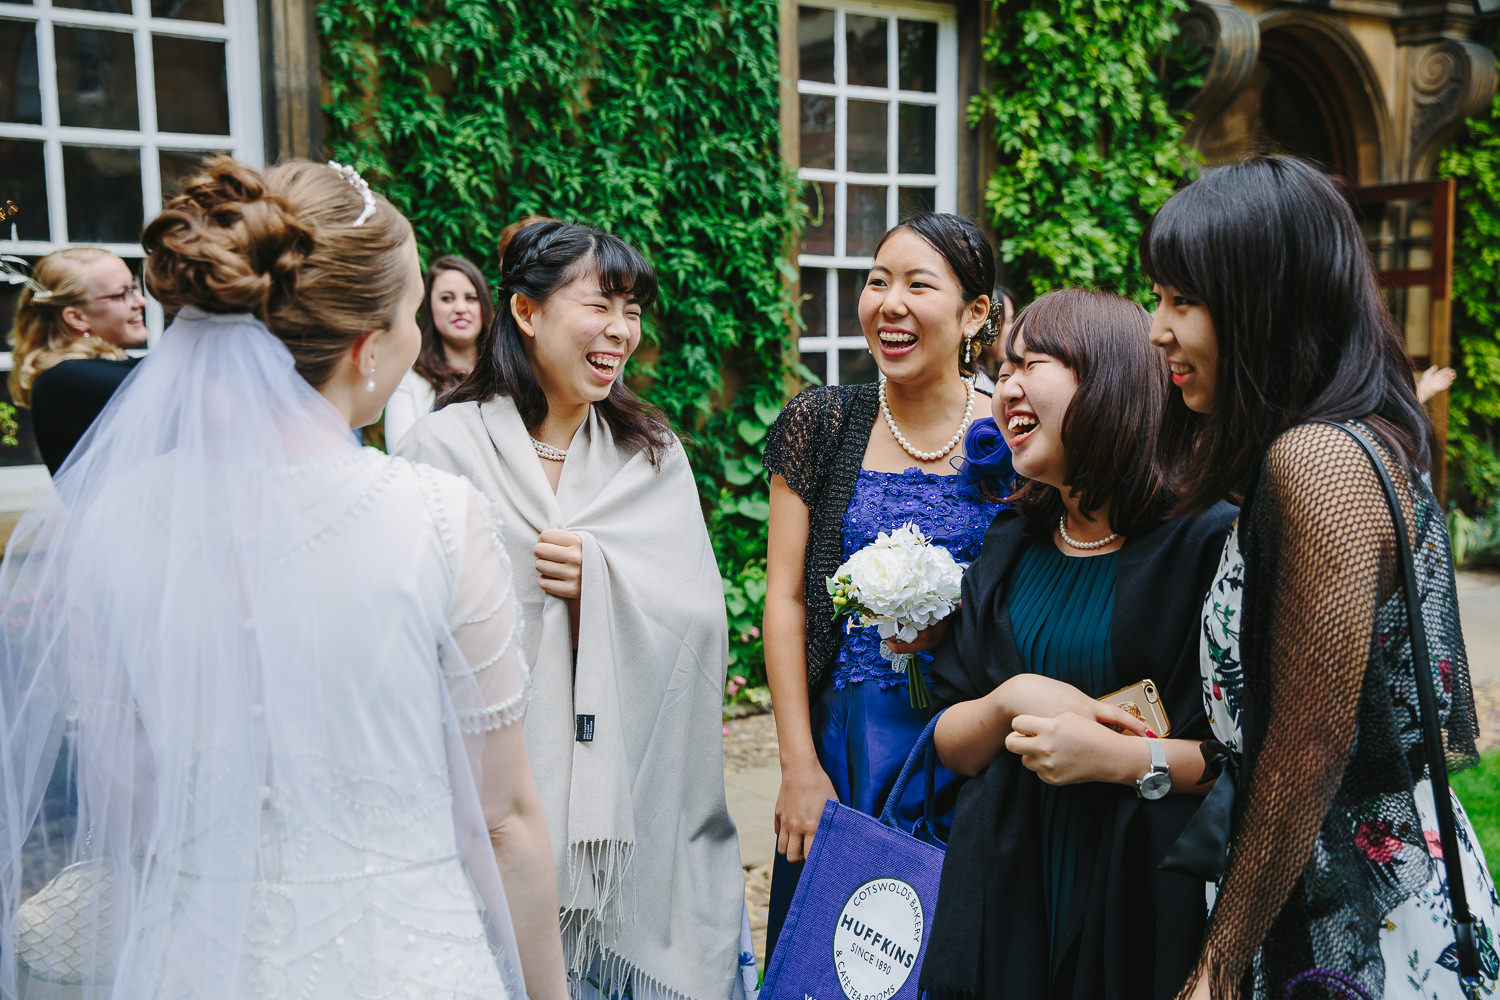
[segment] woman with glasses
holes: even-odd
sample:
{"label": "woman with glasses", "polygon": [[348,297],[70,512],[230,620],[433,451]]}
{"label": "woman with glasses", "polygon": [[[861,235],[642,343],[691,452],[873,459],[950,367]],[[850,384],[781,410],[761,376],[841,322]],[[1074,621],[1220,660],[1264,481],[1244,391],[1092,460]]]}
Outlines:
{"label": "woman with glasses", "polygon": [[22,292],[10,338],[15,360],[9,383],[13,402],[31,409],[37,445],[50,472],[55,473],[136,363],[124,349],[143,346],[148,336],[143,318],[145,299],[135,276],[123,259],[101,249],[76,246],[42,257]]}

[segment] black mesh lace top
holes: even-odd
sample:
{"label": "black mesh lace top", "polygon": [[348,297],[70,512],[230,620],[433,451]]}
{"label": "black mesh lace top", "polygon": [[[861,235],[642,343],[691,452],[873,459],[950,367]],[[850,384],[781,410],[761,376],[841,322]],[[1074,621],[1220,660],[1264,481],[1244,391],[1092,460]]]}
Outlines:
{"label": "black mesh lace top", "polygon": [[[1429,768],[1422,746],[1411,645],[1389,507],[1376,475],[1359,445],[1336,428],[1309,424],[1290,429],[1273,443],[1250,493],[1239,527],[1245,566],[1241,645],[1246,703],[1242,711],[1244,753],[1231,850],[1207,934],[1204,965],[1216,998],[1280,997],[1283,983],[1310,968],[1333,970],[1357,982],[1373,996],[1384,996],[1385,977],[1403,974],[1383,967],[1378,933],[1394,904],[1428,884],[1438,863],[1429,851],[1414,797]],[[1450,771],[1475,763],[1475,716],[1443,511],[1426,484],[1408,477],[1386,448],[1386,465],[1398,486],[1415,553],[1421,601]]]}
{"label": "black mesh lace top", "polygon": [[768,432],[762,464],[771,473],[780,475],[809,508],[809,527],[804,564],[804,599],[806,607],[806,655],[809,692],[815,691],[839,651],[840,639],[825,582],[842,562],[842,528],[878,409],[878,385],[870,384],[813,387],[802,392],[787,404]]}

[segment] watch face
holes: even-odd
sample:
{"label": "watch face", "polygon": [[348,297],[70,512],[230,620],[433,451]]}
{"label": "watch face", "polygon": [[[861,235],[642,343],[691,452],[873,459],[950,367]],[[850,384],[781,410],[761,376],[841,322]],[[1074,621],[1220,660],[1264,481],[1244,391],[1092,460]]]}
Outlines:
{"label": "watch face", "polygon": [[1139,793],[1142,798],[1149,800],[1155,800],[1165,797],[1171,789],[1171,780],[1168,774],[1154,772],[1147,775],[1140,780],[1138,787]]}

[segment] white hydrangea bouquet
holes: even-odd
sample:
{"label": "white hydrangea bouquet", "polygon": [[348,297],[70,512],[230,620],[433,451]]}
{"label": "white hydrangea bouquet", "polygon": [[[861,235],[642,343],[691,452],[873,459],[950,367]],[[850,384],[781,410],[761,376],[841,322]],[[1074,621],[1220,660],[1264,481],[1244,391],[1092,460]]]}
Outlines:
{"label": "white hydrangea bouquet", "polygon": [[912,707],[924,708],[931,704],[929,694],[914,654],[892,652],[884,641],[893,637],[902,642],[912,641],[920,631],[948,617],[960,600],[963,568],[945,547],[932,544],[916,525],[909,522],[895,531],[879,534],[876,540],[852,555],[826,582],[837,617],[849,616],[848,628],[875,626],[882,641],[879,650],[895,672],[906,671]]}

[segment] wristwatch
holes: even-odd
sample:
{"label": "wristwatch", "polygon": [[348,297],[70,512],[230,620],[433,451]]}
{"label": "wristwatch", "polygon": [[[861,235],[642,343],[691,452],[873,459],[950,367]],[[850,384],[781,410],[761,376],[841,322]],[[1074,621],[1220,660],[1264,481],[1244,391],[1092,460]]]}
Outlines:
{"label": "wristwatch", "polygon": [[1159,800],[1168,794],[1172,786],[1169,768],[1164,748],[1159,740],[1147,737],[1146,741],[1150,747],[1151,763],[1150,770],[1137,781],[1137,793],[1140,798],[1150,801]]}

